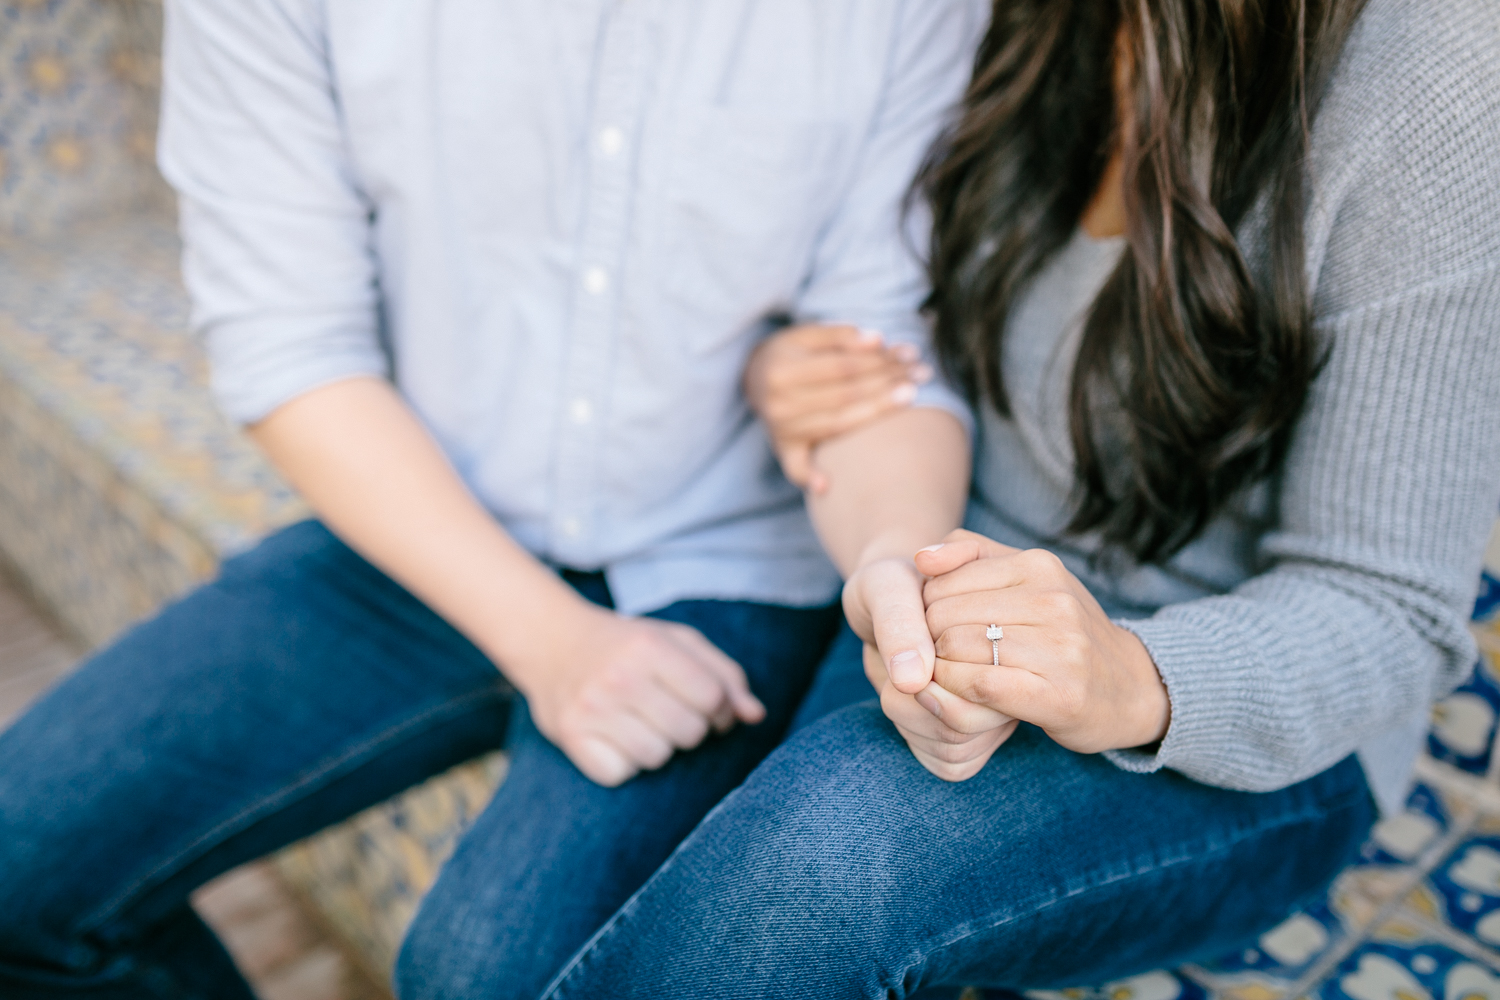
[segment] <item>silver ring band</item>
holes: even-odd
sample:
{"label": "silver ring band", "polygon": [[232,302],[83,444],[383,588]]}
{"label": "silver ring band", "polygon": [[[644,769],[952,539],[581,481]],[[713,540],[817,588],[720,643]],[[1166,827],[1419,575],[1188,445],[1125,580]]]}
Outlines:
{"label": "silver ring band", "polygon": [[986,638],[990,639],[992,643],[992,652],[993,656],[992,665],[998,667],[1000,663],[999,643],[1004,638],[1003,628],[996,624],[990,624],[986,631]]}

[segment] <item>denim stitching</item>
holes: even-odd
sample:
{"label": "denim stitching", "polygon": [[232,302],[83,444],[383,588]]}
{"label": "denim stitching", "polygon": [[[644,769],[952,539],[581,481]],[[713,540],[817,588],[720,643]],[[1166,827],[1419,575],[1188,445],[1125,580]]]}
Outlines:
{"label": "denim stitching", "polygon": [[[904,967],[903,980],[935,953],[974,935],[1044,911],[1061,903],[1121,882],[1224,854],[1249,840],[1274,830],[1328,817],[1334,813],[1355,807],[1353,802],[1343,803],[1338,801],[1356,796],[1339,795],[1332,797],[1333,808],[1325,802],[1310,810],[1304,809],[1250,829],[1216,848],[1145,868],[1076,889],[1021,914],[1017,914],[976,927],[977,920],[962,926],[970,928],[939,944],[918,948],[924,957]],[[556,1000],[566,995],[566,980],[592,956],[598,945],[638,908],[638,901],[657,879],[669,871],[687,845],[688,837],[647,882],[589,940],[558,973],[543,993],[540,1000]],[[703,823],[725,806],[736,790],[705,817]]]}
{"label": "denim stitching", "polygon": [[439,704],[420,714],[410,717],[336,756],[327,760],[321,765],[215,826],[112,897],[85,918],[76,929],[81,933],[91,933],[118,915],[119,911],[136,895],[166,872],[180,869],[187,860],[200,853],[205,846],[212,846],[297,797],[320,788],[333,778],[353,768],[348,765],[362,763],[374,755],[372,751],[382,748],[407,731],[431,721],[449,717],[469,703],[495,696],[494,688],[466,693]]}
{"label": "denim stitching", "polygon": [[925,957],[906,967],[906,974],[927,961],[933,954],[956,944],[967,938],[1043,912],[1063,903],[1123,882],[1227,854],[1240,845],[1264,834],[1288,827],[1325,819],[1335,813],[1354,808],[1354,802],[1332,807],[1300,811],[1250,829],[1214,848],[1180,857],[1081,887],[1050,900],[1021,914],[1015,914],[985,923],[982,918],[960,926],[966,928],[939,944],[923,946],[921,952]]}

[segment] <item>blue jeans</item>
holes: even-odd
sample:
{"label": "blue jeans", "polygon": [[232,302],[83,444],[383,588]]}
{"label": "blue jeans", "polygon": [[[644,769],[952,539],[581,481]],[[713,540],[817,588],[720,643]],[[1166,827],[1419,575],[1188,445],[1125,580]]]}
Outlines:
{"label": "blue jeans", "polygon": [[[679,602],[656,616],[693,625],[743,666],[769,714],[765,724],[738,729],[612,791],[590,783],[539,732],[492,664],[460,634],[316,524],[305,522],[226,564],[220,577],[96,655],[0,737],[0,998],[60,997],[167,1000],[250,1000],[250,992],[216,939],[187,906],[190,891],[218,874],[316,831],[454,764],[504,744],[513,754],[508,780],[461,844],[416,918],[397,967],[402,1000],[430,997],[535,997],[571,954],[639,887],[720,798],[739,783],[779,741],[837,624],[837,612],[711,601]],[[585,596],[608,603],[601,576],[570,575]]]}
{"label": "blue jeans", "polygon": [[1322,891],[1337,871],[1354,858],[1375,815],[1361,769],[1352,757],[1296,787],[1264,795],[1210,788],[1172,773],[1128,775],[1101,758],[1067,752],[1034,728],[1023,726],[974,779],[958,784],[944,783],[922,769],[873,702],[817,716],[860,690],[859,643],[846,630],[807,699],[802,728],[714,810],[664,865],[572,961],[545,995],[548,1000],[717,997],[904,998],[929,987],[969,984],[1014,989],[1090,984],[1223,954],[1277,923],[1295,904]]}

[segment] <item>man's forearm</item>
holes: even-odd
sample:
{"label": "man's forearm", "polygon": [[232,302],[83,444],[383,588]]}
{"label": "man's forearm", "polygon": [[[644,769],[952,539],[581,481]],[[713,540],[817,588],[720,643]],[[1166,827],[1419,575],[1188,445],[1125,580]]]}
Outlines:
{"label": "man's forearm", "polygon": [[[577,600],[570,589],[511,539],[490,514],[473,498],[443,453],[394,389],[381,379],[361,378],[330,384],[291,401],[251,428],[251,436],[333,532],[461,631],[498,664],[528,663],[543,658],[526,644],[543,640],[546,629],[497,627],[507,622],[547,621],[561,604]],[[525,678],[511,676],[520,688],[526,689]]]}
{"label": "man's forearm", "polygon": [[822,496],[809,496],[808,508],[826,550],[844,576],[872,560],[890,557],[909,559],[917,549],[938,541],[961,524],[970,481],[970,446],[967,433],[957,419],[942,410],[919,408],[894,414],[855,431],[820,444],[816,460],[831,485]]}

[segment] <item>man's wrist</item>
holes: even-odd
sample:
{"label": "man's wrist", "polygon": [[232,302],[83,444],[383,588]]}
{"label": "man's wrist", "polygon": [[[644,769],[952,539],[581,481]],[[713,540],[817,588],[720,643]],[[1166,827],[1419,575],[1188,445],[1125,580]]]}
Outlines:
{"label": "man's wrist", "polygon": [[934,538],[927,538],[909,530],[901,529],[894,529],[879,534],[870,540],[861,551],[855,566],[856,572],[873,563],[885,560],[895,560],[914,565],[914,558],[917,551],[924,546],[934,544],[941,539],[941,535]]}
{"label": "man's wrist", "polygon": [[578,617],[592,608],[588,602],[547,570],[549,578],[546,586],[535,587],[523,600],[506,600],[498,596],[493,606],[507,610],[488,617],[483,628],[484,633],[477,643],[513,685],[524,695],[528,695],[545,676],[559,641],[582,630],[576,624]]}

